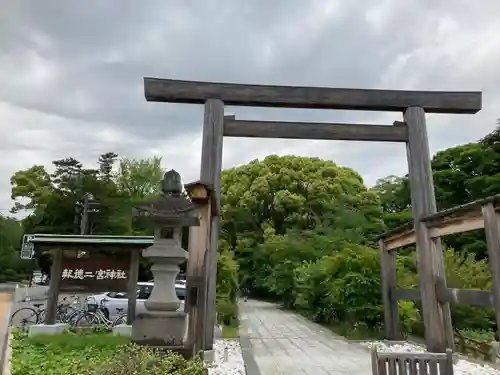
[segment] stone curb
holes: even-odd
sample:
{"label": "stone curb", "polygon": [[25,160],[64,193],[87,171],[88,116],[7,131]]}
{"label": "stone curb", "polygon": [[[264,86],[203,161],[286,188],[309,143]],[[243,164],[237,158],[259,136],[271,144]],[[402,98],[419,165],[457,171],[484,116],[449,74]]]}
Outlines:
{"label": "stone curb", "polygon": [[13,309],[15,303],[14,298],[15,294],[15,290],[10,292],[11,299],[9,308],[5,311],[5,315],[1,323],[0,332],[1,337],[0,348],[0,370],[2,375],[10,374],[10,359],[11,351],[10,347],[11,342],[10,325],[10,319]]}
{"label": "stone curb", "polygon": [[239,341],[242,352],[242,355],[244,363],[246,375],[261,375],[260,370],[255,360],[251,343],[250,338],[247,331],[243,326],[243,322],[241,320],[239,330]]}

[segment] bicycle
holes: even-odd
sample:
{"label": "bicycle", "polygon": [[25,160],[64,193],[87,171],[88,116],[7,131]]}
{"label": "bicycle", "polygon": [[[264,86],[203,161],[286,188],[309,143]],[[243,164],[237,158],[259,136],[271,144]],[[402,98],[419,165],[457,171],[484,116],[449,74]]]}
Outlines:
{"label": "bicycle", "polygon": [[119,315],[115,320],[111,320],[106,316],[104,302],[105,304],[105,299],[99,304],[101,305],[87,303],[88,311],[79,317],[75,322],[75,327],[88,327],[94,325],[103,325],[107,327],[113,327],[120,324],[127,324],[127,314],[123,312],[125,310],[122,308],[117,308]]}
{"label": "bicycle", "polygon": [[[34,307],[23,307],[15,311],[11,316],[10,321],[10,325],[14,327],[24,327],[35,324],[40,324],[45,322],[45,318],[47,313],[46,309],[41,307],[46,303],[35,303],[31,305]],[[68,297],[64,297],[60,303],[58,303],[56,310],[56,321],[61,321],[61,318],[69,314],[74,309],[70,306],[64,303]],[[20,324],[15,324],[16,318],[20,318]]]}
{"label": "bicycle", "polygon": [[80,297],[77,297],[73,303],[73,305],[78,305],[78,307],[76,308],[72,306],[71,310],[72,310],[61,316],[59,322],[68,324],[72,326],[75,326],[79,318],[84,315],[88,312],[88,302],[91,297],[87,297],[84,299],[84,303],[83,307],[80,301]]}
{"label": "bicycle", "polygon": [[[75,310],[71,303],[65,303],[68,299],[68,297],[64,297],[58,304],[56,308],[56,317],[55,321],[58,323],[66,323],[67,317],[74,314]],[[38,320],[37,324],[44,324],[47,313],[47,309],[41,309],[38,313]],[[71,296],[74,302],[79,300],[79,296]]]}

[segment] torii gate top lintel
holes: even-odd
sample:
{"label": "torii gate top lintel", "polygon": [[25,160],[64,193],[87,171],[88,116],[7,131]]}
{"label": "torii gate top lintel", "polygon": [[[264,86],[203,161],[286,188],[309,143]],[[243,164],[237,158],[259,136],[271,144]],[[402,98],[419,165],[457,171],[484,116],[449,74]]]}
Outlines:
{"label": "torii gate top lintel", "polygon": [[390,111],[403,112],[409,107],[415,106],[423,108],[426,113],[473,114],[482,109],[482,92],[425,91],[390,90],[314,87],[255,85],[176,80],[144,77],[145,98],[149,101],[194,104],[203,104],[210,99],[221,99],[225,105],[245,106],[325,109],[376,111]]}

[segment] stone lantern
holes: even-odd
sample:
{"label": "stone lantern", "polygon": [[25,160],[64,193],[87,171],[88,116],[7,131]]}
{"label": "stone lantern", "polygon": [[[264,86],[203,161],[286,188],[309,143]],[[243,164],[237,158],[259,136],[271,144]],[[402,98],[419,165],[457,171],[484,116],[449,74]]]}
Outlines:
{"label": "stone lantern", "polygon": [[188,254],[181,246],[182,227],[199,225],[199,220],[195,213],[196,207],[184,193],[180,176],[174,169],[165,173],[162,185],[162,196],[135,207],[136,215],[146,218],[154,224],[154,244],[143,251],[143,256],[152,262],[151,270],[154,277],[154,287],[152,293],[145,303],[146,313],[138,314],[132,325],[132,339],[139,343],[165,347],[181,347],[186,330],[186,313],[181,308],[181,302],[177,297],[175,289],[175,281],[180,270],[179,266],[187,260]]}

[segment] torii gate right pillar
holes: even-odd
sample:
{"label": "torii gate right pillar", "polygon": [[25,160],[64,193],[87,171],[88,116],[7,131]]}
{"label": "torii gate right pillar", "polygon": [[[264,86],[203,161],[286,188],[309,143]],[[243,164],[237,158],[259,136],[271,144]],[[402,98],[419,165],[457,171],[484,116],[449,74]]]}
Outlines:
{"label": "torii gate right pillar", "polygon": [[427,226],[421,221],[422,217],[438,212],[437,211],[426,124],[424,108],[419,107],[408,107],[404,113],[404,119],[408,130],[407,155],[411,193],[412,212],[415,231],[418,262],[419,282],[419,287],[421,295],[421,307],[425,328],[425,339],[428,352],[445,352],[447,348],[453,349],[454,345],[452,323],[449,303],[443,304],[438,301],[436,286],[440,284],[446,287],[442,248],[440,238],[431,238]]}

